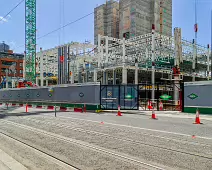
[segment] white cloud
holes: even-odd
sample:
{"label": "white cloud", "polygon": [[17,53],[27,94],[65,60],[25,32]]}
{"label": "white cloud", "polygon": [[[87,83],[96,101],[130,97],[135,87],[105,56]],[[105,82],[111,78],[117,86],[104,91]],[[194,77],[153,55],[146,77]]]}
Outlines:
{"label": "white cloud", "polygon": [[11,17],[11,15],[9,15],[5,18],[1,16],[0,17],[0,23],[3,23],[8,22],[8,21]]}
{"label": "white cloud", "polygon": [[2,17],[1,15],[0,18],[0,23],[8,22],[8,20],[7,19]]}

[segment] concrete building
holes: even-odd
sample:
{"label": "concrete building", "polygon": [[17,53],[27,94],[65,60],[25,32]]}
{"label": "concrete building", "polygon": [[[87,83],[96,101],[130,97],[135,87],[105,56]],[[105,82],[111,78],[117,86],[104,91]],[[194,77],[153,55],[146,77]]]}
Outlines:
{"label": "concrete building", "polygon": [[154,23],[156,27],[156,32],[162,32],[162,34],[170,36],[172,35],[172,0],[120,0],[120,32],[119,38],[123,38],[124,35],[126,38],[130,38],[149,33],[151,33],[152,25]]}
{"label": "concrete building", "polygon": [[94,11],[94,44],[97,44],[98,40],[98,34],[103,35],[103,36],[106,35],[112,37],[119,38],[119,3],[113,0],[108,0],[110,1],[106,1],[106,3],[95,8]]}
{"label": "concrete building", "polygon": [[111,0],[105,4],[98,6],[95,10],[94,42],[97,44],[97,38],[98,34],[116,38],[130,38],[149,33],[151,33],[152,25],[154,23],[156,28],[156,32],[161,33],[164,35],[171,36],[172,34],[172,0],[120,0],[119,3]]}

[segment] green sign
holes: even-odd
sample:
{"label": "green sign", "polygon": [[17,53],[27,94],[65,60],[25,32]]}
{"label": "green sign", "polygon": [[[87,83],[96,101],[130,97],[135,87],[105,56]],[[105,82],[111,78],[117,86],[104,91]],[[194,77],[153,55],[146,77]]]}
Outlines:
{"label": "green sign", "polygon": [[163,95],[159,97],[164,100],[168,100],[172,97],[166,94]]}
{"label": "green sign", "polygon": [[133,97],[129,94],[125,96],[125,99],[132,99]]}
{"label": "green sign", "polygon": [[187,96],[187,97],[191,99],[192,100],[196,99],[197,98],[199,97],[195,94],[193,93]]}

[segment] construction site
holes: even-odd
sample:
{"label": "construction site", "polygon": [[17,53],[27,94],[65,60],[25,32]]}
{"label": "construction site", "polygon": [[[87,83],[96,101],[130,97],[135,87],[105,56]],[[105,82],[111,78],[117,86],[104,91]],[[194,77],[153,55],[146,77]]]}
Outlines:
{"label": "construction site", "polygon": [[[23,63],[23,78],[25,81],[19,87],[30,86],[38,88],[48,87],[53,85],[74,84],[83,86],[87,83],[92,84],[100,83],[99,93],[101,94],[98,105],[104,109],[117,109],[118,104],[125,109],[137,109],[141,108],[145,110],[150,106],[146,107],[148,101],[151,101],[158,111],[161,98],[164,94],[170,96],[168,104],[176,110],[182,103],[182,82],[210,80],[211,60],[210,56],[211,54],[209,44],[205,47],[197,44],[196,36],[192,43],[182,39],[182,32],[181,28],[174,28],[174,33],[172,37],[172,1],[168,2],[164,1],[139,1],[133,0],[129,1],[108,1],[94,9],[94,44],[87,42],[82,43],[76,42],[67,43],[50,49],[36,49],[36,2],[33,0],[28,0],[25,5],[26,7],[26,50]],[[125,100],[126,96],[133,96],[134,100]],[[142,27],[134,23],[145,23]],[[147,12],[141,7],[142,5],[150,11]],[[197,33],[197,26],[195,23],[195,36]],[[123,95],[125,96],[122,105],[121,103]],[[144,14],[145,18],[140,17]],[[109,99],[117,99],[114,101]]]}

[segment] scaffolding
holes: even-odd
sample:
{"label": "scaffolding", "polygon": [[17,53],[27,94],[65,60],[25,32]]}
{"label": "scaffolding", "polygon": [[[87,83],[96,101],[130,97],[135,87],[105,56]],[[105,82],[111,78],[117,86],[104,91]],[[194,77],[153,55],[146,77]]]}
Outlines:
{"label": "scaffolding", "polygon": [[[181,29],[175,28],[175,37],[171,37],[155,33],[154,38],[152,38],[152,33],[139,36],[126,40],[106,36],[98,35],[98,47],[90,44],[89,48],[93,51],[89,53],[82,51],[82,56],[78,55],[71,59],[70,69],[72,70],[71,83],[78,82],[95,82],[100,81],[104,84],[112,83],[113,84],[123,84],[132,83],[136,84],[141,82],[145,76],[151,80],[152,64],[152,45],[155,44],[154,50],[155,58],[154,62],[155,64],[155,72],[157,81],[163,81],[162,78],[172,80],[174,79],[172,69],[175,65],[179,65],[181,73],[179,80],[183,77],[184,81],[191,81],[193,73],[192,70],[193,56],[195,55],[194,48],[197,49],[197,66],[195,70],[195,76],[197,80],[205,80],[210,79],[209,73],[211,66],[210,51],[209,46],[205,47],[198,45],[195,47],[193,43],[185,40],[181,39]],[[48,50],[42,54],[45,56],[54,57],[54,63],[48,65],[52,67],[57,65],[57,60],[58,56],[57,51],[57,47],[53,50]],[[54,68],[55,73],[57,75],[57,68]],[[101,44],[101,40],[106,43]],[[43,66],[44,70],[48,67]],[[110,44],[107,42],[115,42]],[[82,46],[82,44],[77,46]]]}

